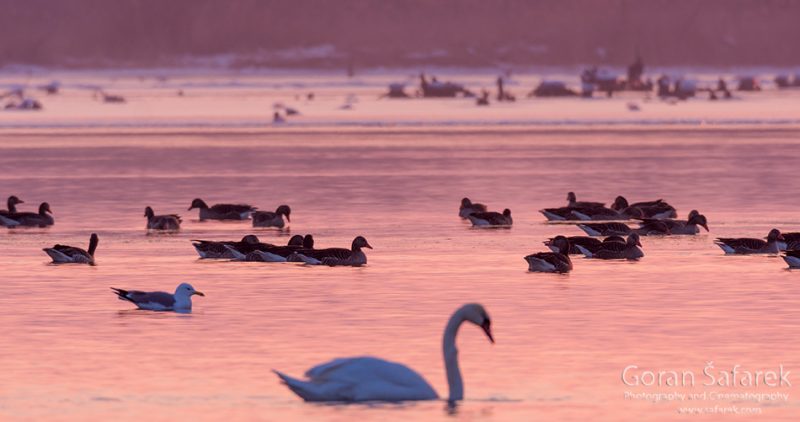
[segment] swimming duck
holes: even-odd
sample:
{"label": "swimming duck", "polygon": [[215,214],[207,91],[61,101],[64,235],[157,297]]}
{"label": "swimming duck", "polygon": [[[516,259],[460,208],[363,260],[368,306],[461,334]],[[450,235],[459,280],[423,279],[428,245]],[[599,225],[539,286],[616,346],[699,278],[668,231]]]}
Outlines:
{"label": "swimming duck", "polygon": [[552,247],[558,248],[558,252],[541,252],[529,255],[524,258],[529,265],[529,271],[536,272],[566,273],[572,270],[573,266],[569,257],[570,243],[566,237],[562,236],[556,236],[552,241]]}
{"label": "swimming duck", "polygon": [[253,227],[274,227],[283,228],[285,224],[283,218],[284,215],[287,222],[290,222],[290,216],[291,210],[288,205],[280,205],[275,212],[263,211],[255,211],[252,215],[253,222],[252,223]]}
{"label": "swimming duck", "polygon": [[595,251],[591,251],[579,245],[577,246],[587,258],[604,259],[618,259],[637,260],[643,257],[644,253],[640,250],[641,245],[638,233],[631,233],[628,237],[626,243],[614,242],[610,242],[604,243],[600,248]]}
{"label": "swimming duck", "polygon": [[172,231],[176,231],[180,229],[181,220],[180,216],[176,214],[160,215],[156,215],[151,207],[147,205],[144,216],[147,217],[147,229],[153,230]]}
{"label": "swimming duck", "polygon": [[13,195],[8,197],[7,202],[7,210],[0,210],[0,215],[7,216],[5,215],[17,213],[16,205],[25,203],[17,197]]}
{"label": "swimming duck", "polygon": [[509,227],[512,225],[513,221],[511,217],[511,212],[509,209],[505,209],[502,214],[495,212],[475,212],[468,215],[468,217],[474,226],[481,227]]}
{"label": "swimming duck", "polygon": [[225,245],[229,245],[237,250],[247,250],[248,247],[256,247],[261,246],[266,247],[274,245],[260,243],[258,237],[251,234],[243,237],[240,242],[232,241],[218,241],[192,240],[192,244],[198,253],[201,259],[218,259],[223,258],[232,259],[233,255]]}
{"label": "swimming duck", "polygon": [[94,265],[94,256],[99,240],[97,233],[92,233],[90,237],[89,249],[87,251],[77,247],[57,244],[50,248],[44,248],[43,251],[49,255],[54,263],[58,264],[63,263],[78,263]]}
{"label": "swimming duck", "polygon": [[198,208],[200,220],[205,220],[209,219],[218,220],[245,220],[249,218],[251,213],[256,210],[256,207],[244,204],[217,204],[210,207],[201,199],[198,198],[193,200],[188,210]]}
{"label": "swimming duck", "polygon": [[292,254],[307,264],[316,265],[341,266],[359,266],[367,264],[367,257],[361,248],[372,248],[364,237],[358,236],[352,241],[351,249],[337,248],[318,249]]}
{"label": "swimming duck", "polygon": [[469,198],[466,197],[461,200],[461,204],[459,210],[459,216],[462,218],[467,219],[470,214],[477,212],[486,212],[487,210],[486,205],[479,203],[472,203]]}
{"label": "swimming duck", "polygon": [[8,227],[16,227],[20,226],[31,227],[46,227],[54,224],[54,218],[50,215],[52,212],[48,203],[44,202],[40,205],[38,213],[24,212],[9,213],[5,215],[0,215],[0,225]]}
{"label": "swimming duck", "polygon": [[769,233],[766,241],[760,239],[750,238],[719,238],[714,241],[726,254],[775,254],[780,252],[779,241],[784,240],[783,236],[778,229],[772,229]]}

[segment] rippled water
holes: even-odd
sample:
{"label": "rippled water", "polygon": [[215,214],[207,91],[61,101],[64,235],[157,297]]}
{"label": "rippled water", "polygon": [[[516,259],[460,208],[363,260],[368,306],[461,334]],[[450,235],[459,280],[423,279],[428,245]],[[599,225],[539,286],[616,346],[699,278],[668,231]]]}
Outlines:
{"label": "rippled water", "polygon": [[[345,132],[163,133],[36,133],[0,136],[0,196],[19,195],[26,210],[48,200],[57,222],[49,229],[5,230],[0,235],[0,327],[0,419],[75,420],[105,419],[280,420],[564,420],[675,419],[680,403],[624,399],[624,392],[670,392],[675,388],[624,386],[620,372],[629,364],[653,370],[691,370],[700,375],[709,360],[720,370],[738,364],[749,370],[800,370],[799,278],[779,257],[727,257],[711,242],[715,236],[763,236],[773,227],[800,232],[797,204],[798,131],[687,130],[565,131],[386,130]],[[305,404],[275,379],[272,367],[299,376],[311,366],[334,357],[371,354],[411,365],[443,395],[448,394],[439,344],[446,319],[457,306],[472,301],[483,303],[492,317],[497,343],[491,346],[477,327],[463,325],[458,339],[467,400],[453,410],[439,402],[399,405],[330,406]],[[580,235],[574,225],[546,224],[537,209],[562,205],[567,191],[576,190],[579,199],[608,201],[621,193],[633,201],[665,198],[677,207],[681,218],[695,207],[708,217],[711,232],[696,237],[643,238],[645,258],[639,262],[597,262],[578,258],[570,275],[529,274],[522,256],[545,248],[540,241],[556,234]],[[367,251],[370,264],[361,268],[325,268],[288,264],[242,263],[198,260],[189,239],[236,239],[253,231],[265,242],[284,243],[290,234],[313,233],[319,247],[348,246],[354,236],[363,234],[376,249]],[[200,222],[186,209],[195,196],[216,202],[248,202],[267,210],[288,203],[293,209],[290,231],[253,230],[247,222]],[[195,297],[192,315],[138,311],[113,296],[108,287],[168,290],[187,280],[207,296]],[[511,230],[475,230],[457,217],[458,202],[464,195],[498,209],[511,208],[515,223]],[[85,247],[92,231],[100,235],[96,266],[50,265],[41,248],[58,242]],[[146,236],[143,209],[149,204],[158,213],[182,213],[184,230],[174,236]],[[800,404],[793,388],[736,388],[732,390],[790,393],[789,400],[759,405],[768,420],[796,420]],[[700,385],[680,391],[713,391]]]}

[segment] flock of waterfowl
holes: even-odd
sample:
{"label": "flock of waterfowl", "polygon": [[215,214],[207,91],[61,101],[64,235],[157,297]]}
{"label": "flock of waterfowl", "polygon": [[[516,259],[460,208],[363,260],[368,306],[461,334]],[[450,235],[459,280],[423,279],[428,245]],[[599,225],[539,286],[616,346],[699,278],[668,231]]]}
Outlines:
{"label": "flock of waterfowl", "polygon": [[[588,258],[637,260],[645,256],[641,249],[640,236],[695,235],[702,229],[709,230],[705,216],[693,209],[686,220],[678,220],[675,208],[663,200],[629,203],[623,196],[618,197],[610,208],[598,202],[578,202],[574,193],[569,192],[567,206],[540,210],[549,220],[574,222],[590,236],[556,236],[543,242],[552,251],[535,253],[525,257],[532,272],[568,273],[573,267],[570,255],[582,254]],[[332,401],[343,402],[426,400],[439,398],[437,394],[425,379],[407,366],[373,357],[339,358],[306,371],[306,381],[275,371],[284,384],[305,401]],[[372,248],[363,236],[354,239],[350,248],[315,248],[313,235],[294,235],[285,246],[263,243],[254,235],[250,234],[237,241],[192,240],[193,245],[201,259],[223,259],[266,262],[298,262],[311,265],[358,266],[366,264],[367,260],[362,248]],[[466,304],[455,311],[446,325],[443,337],[443,352],[449,390],[448,401],[453,402],[463,399],[463,381],[458,365],[455,337],[463,322],[470,322],[481,327],[490,341],[494,342],[488,312],[479,304]],[[746,238],[719,238],[714,242],[729,254],[776,253],[787,250],[783,257],[790,266],[800,268],[800,233],[784,233],[773,228],[765,240]],[[193,200],[188,210],[199,209],[200,220],[251,220],[254,227],[283,227],[291,212],[287,205],[281,205],[273,212],[258,211],[256,207],[242,204],[217,204],[210,207],[200,198]],[[181,283],[173,293],[140,291],[112,288],[113,293],[121,300],[131,302],[142,310],[187,312],[192,309],[192,295],[206,296],[188,283]],[[42,202],[37,213],[17,211],[17,205],[25,203],[14,195],[7,200],[8,210],[0,210],[0,224],[10,228],[51,226],[54,222],[49,205]],[[474,227],[511,227],[513,222],[509,208],[501,212],[489,212],[486,206],[463,198],[458,215],[470,221]],[[59,244],[44,250],[56,264],[65,263],[93,264],[99,238],[92,233],[88,250]],[[147,231],[172,232],[180,229],[182,221],[178,214],[157,215],[149,205],[145,210]],[[639,221],[636,228],[614,220]]]}
{"label": "flock of waterfowl", "polygon": [[[368,263],[363,248],[372,248],[364,237],[358,235],[353,241],[350,248],[315,248],[312,235],[294,235],[287,245],[275,245],[261,242],[254,234],[243,236],[242,241],[223,241],[193,240],[192,244],[201,259],[228,259],[238,261],[277,262],[296,262],[311,265],[344,266],[360,266]],[[252,220],[252,227],[270,227],[283,228],[290,220],[291,208],[287,205],[280,205],[274,212],[258,211],[255,206],[240,204],[217,204],[209,207],[201,198],[193,199],[189,210],[198,209],[200,220]],[[191,310],[191,296],[199,293],[190,285],[184,283],[178,287],[175,293],[128,291],[114,288],[120,299],[131,301],[141,309],[154,310]],[[49,204],[45,202],[40,205],[38,213],[18,211],[17,206],[25,203],[16,196],[10,196],[7,201],[7,210],[0,210],[0,225],[10,228],[52,226],[55,222]],[[99,239],[97,233],[91,233],[88,250],[74,246],[57,244],[43,249],[55,264],[73,263],[94,265]],[[147,220],[146,227],[149,232],[175,232],[181,229],[182,219],[178,214],[157,215],[151,206],[146,206],[144,214]]]}
{"label": "flock of waterfowl", "polygon": [[[589,236],[556,236],[543,242],[552,251],[534,253],[524,257],[529,266],[529,271],[536,272],[567,273],[574,268],[570,255],[581,254],[587,258],[637,260],[644,257],[640,236],[694,235],[699,233],[701,228],[709,231],[706,217],[694,209],[689,213],[686,220],[677,219],[677,210],[663,199],[632,203],[622,196],[618,196],[609,208],[604,203],[578,201],[574,192],[568,192],[566,206],[539,210],[549,221],[572,222]],[[791,268],[800,268],[800,233],[782,233],[777,229],[772,229],[764,240],[752,238],[716,238],[715,243],[727,254],[777,254],[784,250],[783,258]],[[462,198],[458,216],[470,220],[474,227],[488,227],[509,228],[513,223],[510,209],[505,209],[502,213],[487,211],[486,205],[472,202],[469,198]],[[632,227],[618,220],[635,221],[639,227]]]}

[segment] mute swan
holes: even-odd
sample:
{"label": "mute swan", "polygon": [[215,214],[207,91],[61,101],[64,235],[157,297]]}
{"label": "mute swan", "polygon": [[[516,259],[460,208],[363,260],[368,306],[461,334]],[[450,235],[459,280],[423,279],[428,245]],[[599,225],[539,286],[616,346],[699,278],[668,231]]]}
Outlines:
{"label": "mute swan", "polygon": [[[314,367],[306,372],[307,381],[296,379],[275,370],[273,370],[292,391],[306,401],[338,402],[433,400],[439,397],[427,381],[416,372],[404,365],[372,357],[356,357],[354,358],[340,358]],[[456,335],[462,322],[468,321],[481,327],[491,342],[494,343],[489,316],[481,304],[466,304],[458,309],[449,319],[443,335],[443,352],[449,389],[448,401],[453,402],[464,399],[463,383],[457,360],[458,353],[455,342]]]}

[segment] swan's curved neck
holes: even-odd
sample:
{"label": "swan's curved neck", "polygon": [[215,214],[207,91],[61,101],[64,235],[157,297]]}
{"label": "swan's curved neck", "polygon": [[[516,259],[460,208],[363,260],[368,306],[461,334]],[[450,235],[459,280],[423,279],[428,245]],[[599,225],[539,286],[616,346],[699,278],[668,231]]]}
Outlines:
{"label": "swan's curved neck", "polygon": [[443,352],[447,378],[449,389],[449,396],[448,400],[451,402],[463,399],[464,390],[462,378],[458,363],[458,351],[456,347],[455,340],[459,328],[464,319],[462,310],[458,310],[449,320],[446,326],[443,337]]}

